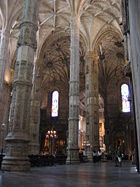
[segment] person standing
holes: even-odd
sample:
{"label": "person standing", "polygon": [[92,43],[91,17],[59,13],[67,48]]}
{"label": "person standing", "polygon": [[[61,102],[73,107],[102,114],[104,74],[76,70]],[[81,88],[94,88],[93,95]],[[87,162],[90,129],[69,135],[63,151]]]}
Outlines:
{"label": "person standing", "polygon": [[101,162],[102,153],[100,149],[99,149],[97,154],[98,158],[98,161]]}
{"label": "person standing", "polygon": [[93,163],[96,163],[97,161],[97,155],[96,150],[93,150],[93,154],[92,152],[93,158]]}

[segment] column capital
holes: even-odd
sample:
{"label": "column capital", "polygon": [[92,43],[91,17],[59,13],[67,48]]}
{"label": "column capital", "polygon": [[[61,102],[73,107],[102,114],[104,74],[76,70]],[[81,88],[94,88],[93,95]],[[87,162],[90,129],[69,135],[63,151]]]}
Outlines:
{"label": "column capital", "polygon": [[94,52],[92,51],[87,51],[85,56],[85,60],[87,60],[92,59],[93,61],[94,57]]}
{"label": "column capital", "polygon": [[74,25],[72,26],[77,26],[79,28],[80,21],[80,17],[78,15],[72,14],[71,15],[70,22],[71,26]]}
{"label": "column capital", "polygon": [[87,51],[85,57],[85,59],[87,59],[91,58],[97,61],[98,61],[99,55],[98,57],[98,52],[96,51]]}

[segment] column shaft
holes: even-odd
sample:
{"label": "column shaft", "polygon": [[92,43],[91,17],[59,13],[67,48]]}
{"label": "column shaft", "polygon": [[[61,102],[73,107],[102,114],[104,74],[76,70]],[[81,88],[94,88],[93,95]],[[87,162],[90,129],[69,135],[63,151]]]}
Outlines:
{"label": "column shaft", "polygon": [[8,133],[9,117],[10,106],[11,100],[11,89],[12,85],[8,84],[4,84],[3,87],[3,103],[4,101],[3,105],[4,103],[3,112],[3,116],[1,126],[3,123],[4,127],[3,141],[2,139],[3,142],[0,142],[4,145],[0,147],[2,147],[4,152],[5,152],[5,143],[4,139],[5,139]]}
{"label": "column shaft", "polygon": [[92,150],[98,148],[99,146],[99,108],[98,97],[99,99],[98,92],[98,63],[97,58],[93,52],[92,51],[88,51],[86,57],[85,76],[85,83],[86,91],[85,89],[86,95],[86,129],[87,147],[87,155],[89,160],[92,161]]}
{"label": "column shaft", "polygon": [[6,63],[8,54],[8,50],[6,49],[8,49],[9,39],[9,30],[4,30],[3,28],[1,34],[0,49],[0,123],[2,123],[3,110],[2,101],[3,90],[4,80],[4,76]]}
{"label": "column shaft", "polygon": [[20,33],[18,43],[18,51],[16,64],[15,68],[15,72],[13,88],[13,93],[11,106],[10,113],[10,117],[9,132],[6,138],[6,155],[2,163],[2,169],[12,171],[25,171],[30,169],[30,166],[28,158],[28,153],[29,131],[29,116],[30,100],[32,84],[32,74],[34,58],[34,55],[36,47],[36,41],[37,21],[37,17],[39,4],[39,0],[24,0],[24,4],[22,22],[20,26]]}
{"label": "column shaft", "polygon": [[30,145],[29,143],[30,149],[29,148],[30,152],[29,154],[39,154],[39,133],[40,117],[40,88],[41,82],[40,84],[41,78],[39,70],[40,68],[39,69],[38,64],[36,61],[36,65],[34,73],[33,87],[32,92],[32,96],[30,110]]}
{"label": "column shaft", "polygon": [[71,16],[71,40],[70,59],[70,73],[69,92],[69,121],[68,128],[69,132],[68,143],[68,152],[67,163],[74,163],[79,162],[79,157],[78,138],[78,131],[79,113],[79,25],[80,21],[78,17],[74,16]]}
{"label": "column shaft", "polygon": [[132,71],[133,86],[134,92],[135,109],[136,119],[136,127],[137,139],[138,145],[135,146],[138,146],[138,155],[137,168],[140,173],[140,124],[140,102],[140,65],[139,67],[140,61],[140,56],[139,52],[140,48],[140,42],[139,38],[140,30],[140,18],[139,20],[140,14],[140,1],[136,0],[130,1],[132,0],[128,0],[129,21],[130,27],[130,31],[131,55],[130,53],[131,58],[130,61],[132,61],[132,67],[131,65]]}

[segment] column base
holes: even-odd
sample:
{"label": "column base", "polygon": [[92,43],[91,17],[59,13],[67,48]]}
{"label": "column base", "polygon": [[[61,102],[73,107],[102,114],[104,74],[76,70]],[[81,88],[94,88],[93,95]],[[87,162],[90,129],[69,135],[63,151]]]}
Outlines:
{"label": "column base", "polygon": [[1,169],[4,171],[29,171],[30,169],[30,164],[28,156],[28,144],[29,140],[24,135],[24,138],[22,133],[18,133],[14,135],[13,136],[9,133],[5,140],[6,140],[6,156],[3,158],[2,165]]}
{"label": "column base", "polygon": [[79,156],[79,149],[69,149],[68,152],[68,156],[66,162],[66,164],[70,165],[71,164],[79,164],[80,163]]}
{"label": "column base", "polygon": [[12,157],[6,156],[3,158],[1,170],[6,171],[29,171],[30,169],[30,163],[28,157],[27,158],[17,157]]}

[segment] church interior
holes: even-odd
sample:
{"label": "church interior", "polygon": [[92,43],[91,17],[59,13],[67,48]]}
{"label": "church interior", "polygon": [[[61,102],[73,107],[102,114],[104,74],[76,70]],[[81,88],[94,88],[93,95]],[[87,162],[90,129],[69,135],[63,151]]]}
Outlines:
{"label": "church interior", "polygon": [[125,160],[132,162],[132,156],[134,163],[139,173],[140,155],[140,114],[139,110],[140,96],[140,65],[140,57],[139,53],[140,47],[140,42],[139,38],[140,30],[140,19],[139,21],[140,3],[136,0],[30,0],[0,0],[0,135],[1,171],[12,171],[21,172],[31,170],[31,165],[29,161],[29,156],[38,155],[59,157],[64,156],[66,165],[71,165],[80,164],[79,155],[84,149],[88,163],[93,163],[93,151],[101,150],[103,156],[102,160],[113,160],[114,154],[116,147],[120,147]]}

